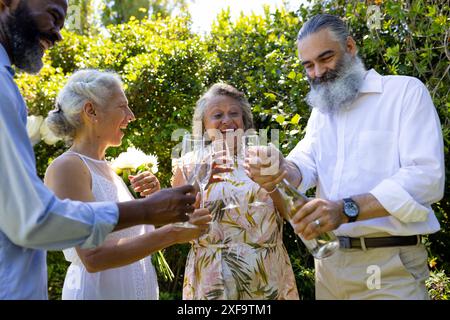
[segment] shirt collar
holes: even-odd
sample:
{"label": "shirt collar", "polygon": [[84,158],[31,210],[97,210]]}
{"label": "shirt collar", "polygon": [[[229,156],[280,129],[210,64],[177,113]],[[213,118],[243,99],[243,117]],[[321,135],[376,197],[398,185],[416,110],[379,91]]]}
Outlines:
{"label": "shirt collar", "polygon": [[382,76],[375,71],[374,69],[370,69],[366,74],[359,90],[359,92],[364,93],[382,93],[383,89],[382,82]]}
{"label": "shirt collar", "polygon": [[11,62],[7,53],[5,49],[1,43],[0,46],[0,66],[4,66],[11,75],[14,76],[15,72],[11,65]]}

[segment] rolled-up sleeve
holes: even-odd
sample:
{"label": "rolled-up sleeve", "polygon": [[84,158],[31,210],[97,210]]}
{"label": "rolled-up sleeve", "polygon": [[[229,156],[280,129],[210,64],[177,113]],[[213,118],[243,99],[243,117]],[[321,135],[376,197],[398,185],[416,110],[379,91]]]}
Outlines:
{"label": "rolled-up sleeve", "polygon": [[370,191],[387,211],[402,222],[414,222],[425,221],[432,212],[431,204],[437,202],[443,197],[445,176],[443,139],[439,119],[437,113],[427,89],[419,80],[409,82],[409,87],[403,103],[404,108],[402,113],[399,138],[400,168],[393,176],[383,180]]}
{"label": "rolled-up sleeve", "polygon": [[18,114],[22,100],[17,101],[14,89],[0,76],[0,84],[2,88],[0,95],[0,174],[2,178],[0,200],[0,230],[15,244],[24,247],[40,249],[62,249],[76,246],[91,247],[101,244],[108,233],[112,231],[118,220],[118,206],[114,203],[87,203],[65,200],[60,200],[49,190],[45,186],[37,175],[35,166],[34,153],[28,138],[25,126]]}
{"label": "rolled-up sleeve", "polygon": [[316,164],[314,158],[314,146],[316,139],[314,138],[316,135],[315,129],[316,113],[314,109],[310,117],[306,128],[306,132],[304,137],[289,154],[286,159],[290,161],[296,165],[300,172],[302,177],[301,182],[298,188],[301,192],[305,192],[309,189],[313,187],[317,184],[317,171]]}

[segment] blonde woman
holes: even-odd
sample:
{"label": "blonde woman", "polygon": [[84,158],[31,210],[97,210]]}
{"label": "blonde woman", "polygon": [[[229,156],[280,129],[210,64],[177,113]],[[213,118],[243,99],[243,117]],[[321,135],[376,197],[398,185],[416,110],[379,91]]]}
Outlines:
{"label": "blonde woman", "polygon": [[[91,70],[85,70],[74,73],[57,98],[57,108],[49,113],[47,122],[54,134],[67,140],[71,144],[70,149],[53,161],[47,170],[45,177],[45,184],[53,190],[58,197],[89,202],[102,201],[127,201],[133,198],[120,177],[116,175],[105,158],[107,148],[120,145],[128,124],[135,119],[123,90],[120,78],[114,73]],[[195,210],[191,222],[198,225],[198,229],[184,229],[169,225],[156,229],[151,225],[136,226],[111,233],[102,245],[93,249],[72,248],[64,251],[65,258],[71,262],[66,277],[62,294],[62,299],[158,299],[158,285],[155,271],[151,261],[151,254],[173,244],[187,242],[200,236],[210,218],[207,210]],[[159,190],[159,183],[156,177],[147,172],[132,178],[132,186],[143,195],[149,195]]]}

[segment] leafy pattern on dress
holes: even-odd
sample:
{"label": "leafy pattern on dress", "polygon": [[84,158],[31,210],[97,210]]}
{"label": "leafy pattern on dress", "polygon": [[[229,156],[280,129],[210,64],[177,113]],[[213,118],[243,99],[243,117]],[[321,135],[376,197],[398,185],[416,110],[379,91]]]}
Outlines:
{"label": "leafy pattern on dress", "polygon": [[[299,299],[294,275],[288,254],[282,242],[283,220],[274,208],[270,195],[249,179],[242,168],[239,167],[232,172],[230,179],[235,183],[227,183],[223,182],[210,185],[206,193],[206,203],[213,216],[213,220],[208,233],[192,243],[192,247],[189,253],[185,270],[185,276],[183,288],[183,298],[199,300],[219,300],[229,299],[248,300],[255,299],[264,300],[287,299]],[[240,204],[239,208],[228,210],[222,210],[230,200],[228,198],[232,192],[235,196],[234,201]],[[261,207],[249,206],[249,203],[257,200],[266,203]]]}

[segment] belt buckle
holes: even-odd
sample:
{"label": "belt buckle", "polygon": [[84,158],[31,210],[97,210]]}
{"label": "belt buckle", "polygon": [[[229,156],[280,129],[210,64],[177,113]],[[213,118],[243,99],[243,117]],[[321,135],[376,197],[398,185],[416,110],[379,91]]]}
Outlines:
{"label": "belt buckle", "polygon": [[341,249],[342,248],[351,249],[352,248],[351,239],[350,237],[338,237],[339,241],[339,245]]}

